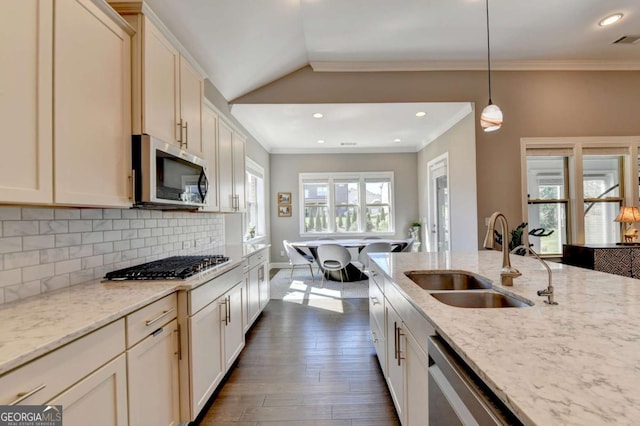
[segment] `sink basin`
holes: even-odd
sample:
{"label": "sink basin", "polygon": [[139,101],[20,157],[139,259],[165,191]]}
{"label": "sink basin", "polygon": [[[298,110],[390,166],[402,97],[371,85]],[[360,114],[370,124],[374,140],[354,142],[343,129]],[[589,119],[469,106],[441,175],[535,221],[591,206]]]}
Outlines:
{"label": "sink basin", "polygon": [[479,290],[492,288],[491,282],[485,278],[463,271],[422,270],[415,271],[406,271],[405,275],[423,289],[428,290]]}
{"label": "sink basin", "polygon": [[531,305],[517,299],[498,292],[451,292],[433,293],[430,295],[443,303],[452,306],[463,308],[501,308],[526,307]]}

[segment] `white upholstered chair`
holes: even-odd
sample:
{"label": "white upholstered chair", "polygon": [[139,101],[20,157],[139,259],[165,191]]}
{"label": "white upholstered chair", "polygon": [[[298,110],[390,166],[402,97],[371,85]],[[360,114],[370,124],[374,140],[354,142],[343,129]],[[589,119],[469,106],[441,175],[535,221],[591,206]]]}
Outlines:
{"label": "white upholstered chair", "polygon": [[313,273],[312,266],[315,261],[311,255],[306,256],[301,253],[294,247],[290,244],[288,240],[283,240],[283,245],[286,253],[289,259],[289,263],[291,267],[291,271],[290,278],[292,280],[293,273],[295,266],[308,266],[312,276],[312,280],[315,281]]}
{"label": "white upholstered chair", "polygon": [[[317,249],[318,260],[321,268],[327,271],[340,271],[340,276],[341,282],[344,282],[343,277],[343,270],[346,274],[346,268],[351,260],[351,254],[345,247],[335,244],[322,244]],[[325,276],[323,273],[323,283]],[[347,280],[349,278],[347,272]]]}
{"label": "white upholstered chair", "polygon": [[368,244],[359,252],[358,257],[358,261],[362,266],[363,273],[369,266],[369,258],[366,254],[371,253],[391,252],[392,248],[391,244],[386,242],[373,242]]}

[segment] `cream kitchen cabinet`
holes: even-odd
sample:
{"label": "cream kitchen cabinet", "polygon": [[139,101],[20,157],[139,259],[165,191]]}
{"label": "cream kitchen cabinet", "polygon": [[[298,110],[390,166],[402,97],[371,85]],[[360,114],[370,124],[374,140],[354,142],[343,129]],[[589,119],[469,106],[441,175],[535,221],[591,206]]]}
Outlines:
{"label": "cream kitchen cabinet", "polygon": [[181,333],[181,345],[183,349],[180,363],[181,413],[181,421],[193,421],[204,407],[228,370],[244,347],[243,312],[243,298],[244,276],[242,268],[238,266],[190,291],[178,292],[179,322],[187,332]]}
{"label": "cream kitchen cabinet", "polygon": [[165,28],[161,29],[143,12],[148,12],[142,2],[122,2],[117,0],[109,2],[127,21],[137,31],[133,38],[132,56],[133,116],[132,125],[134,134],[149,134],[166,142],[174,144],[196,155],[201,155],[203,151],[202,121],[203,117],[204,83],[203,77],[181,52],[177,42]]}
{"label": "cream kitchen cabinet", "polygon": [[129,422],[130,426],[140,425],[177,426],[179,422],[179,356],[177,316],[177,298],[175,292],[127,316],[127,359]]}
{"label": "cream kitchen cabinet", "polygon": [[251,254],[248,258],[248,265],[245,307],[246,314],[245,321],[245,333],[256,320],[268,302],[269,298],[269,289],[268,270],[269,258],[267,249],[263,249]]}
{"label": "cream kitchen cabinet", "polygon": [[[418,312],[387,277],[380,272],[376,265],[372,264],[370,282],[370,306],[373,310],[370,321],[372,334],[378,357],[400,421],[404,426],[422,425],[428,417],[428,352],[427,347],[428,337],[435,335],[435,330],[422,314]],[[381,332],[380,320],[384,321],[385,336],[378,337]],[[386,338],[384,351],[379,342]],[[384,309],[383,316],[380,309]],[[377,336],[378,342],[374,341]],[[384,301],[380,302],[381,297]]]}
{"label": "cream kitchen cabinet", "polygon": [[125,349],[125,334],[124,319],[120,319],[20,367],[0,377],[0,404],[51,405],[63,405],[63,417],[65,425],[86,425],[90,418],[90,424],[116,426],[127,425],[127,389]]}
{"label": "cream kitchen cabinet", "polygon": [[130,206],[128,177],[131,127],[130,122],[130,28],[107,6],[100,7],[90,0],[16,2],[0,19],[3,36],[0,41],[4,53],[0,57],[0,113],[0,122],[8,132],[2,140],[11,155],[0,161],[0,202],[123,207]]}
{"label": "cream kitchen cabinet", "polygon": [[220,212],[233,212],[244,211],[246,208],[245,185],[245,146],[246,142],[243,136],[233,130],[225,121],[220,119],[218,122],[218,168],[219,182],[218,180]]}
{"label": "cream kitchen cabinet", "polygon": [[217,152],[218,144],[217,140],[218,134],[218,114],[210,107],[205,103],[203,116],[202,131],[203,141],[202,145],[203,153],[202,151],[203,158],[208,162],[208,173],[209,183],[206,206],[202,209],[205,211],[219,211],[218,192],[218,181]]}

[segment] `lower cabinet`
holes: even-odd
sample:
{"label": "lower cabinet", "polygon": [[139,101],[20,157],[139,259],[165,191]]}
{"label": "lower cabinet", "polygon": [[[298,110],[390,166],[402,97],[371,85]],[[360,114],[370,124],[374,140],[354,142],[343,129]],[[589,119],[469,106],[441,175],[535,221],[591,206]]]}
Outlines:
{"label": "lower cabinet", "polygon": [[184,324],[187,331],[181,337],[183,351],[180,366],[181,399],[180,404],[181,422],[194,421],[214,392],[226,373],[233,364],[245,345],[243,321],[245,280],[242,268],[239,266],[192,290],[178,293],[179,323]]}
{"label": "lower cabinet", "polygon": [[125,426],[132,423],[127,423],[127,371],[125,354],[121,355],[82,380],[58,396],[47,402],[46,405],[61,405],[63,409],[63,422],[65,426],[84,426],[88,424],[95,426]]}
{"label": "lower cabinet", "polygon": [[248,267],[245,308],[246,312],[245,325],[245,333],[255,321],[266,306],[270,299],[270,285],[268,277],[269,258],[267,249],[262,250],[252,254],[248,258]]}
{"label": "lower cabinet", "polygon": [[429,365],[427,347],[428,337],[435,335],[435,331],[422,314],[398,291],[390,280],[382,277],[382,273],[373,265],[370,281],[370,323],[373,342],[395,407],[401,424],[405,426],[424,425],[428,415],[428,369]]}

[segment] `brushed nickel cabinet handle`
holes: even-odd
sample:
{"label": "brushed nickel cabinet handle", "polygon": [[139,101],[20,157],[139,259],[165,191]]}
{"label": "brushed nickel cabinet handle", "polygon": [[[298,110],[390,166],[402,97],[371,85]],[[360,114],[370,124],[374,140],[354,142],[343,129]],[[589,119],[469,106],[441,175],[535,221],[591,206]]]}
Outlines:
{"label": "brushed nickel cabinet handle", "polygon": [[182,349],[181,338],[181,331],[180,324],[177,324],[177,326],[176,330],[174,330],[177,335],[177,351],[178,359],[181,360],[182,360],[182,352],[181,347]]}
{"label": "brushed nickel cabinet handle", "polygon": [[182,131],[183,128],[182,123],[182,117],[176,124],[176,125],[178,128],[178,136],[176,139],[176,140],[180,145],[181,149],[183,144]]}
{"label": "brushed nickel cabinet handle", "polygon": [[186,120],[184,123],[184,127],[183,127],[185,131],[185,148],[189,149],[188,148],[188,123]]}
{"label": "brushed nickel cabinet handle", "polygon": [[227,311],[227,323],[230,324],[231,322],[231,295],[228,296]]}
{"label": "brushed nickel cabinet handle", "polygon": [[174,311],[174,308],[171,308],[171,309],[163,311],[161,314],[154,318],[150,320],[145,321],[145,325],[148,326],[149,326],[161,320]]}
{"label": "brushed nickel cabinet handle", "polygon": [[397,326],[397,322],[394,322],[394,359],[397,359],[398,353],[398,341]]}
{"label": "brushed nickel cabinet handle", "polygon": [[225,305],[225,312],[222,321],[224,321],[225,326],[228,325],[227,307],[227,299],[226,296],[224,300],[219,302],[220,305]]}
{"label": "brushed nickel cabinet handle", "polygon": [[42,384],[27,392],[21,392],[16,395],[17,397],[18,398],[8,404],[9,405],[11,406],[16,405],[42,390],[46,387],[46,384]]}
{"label": "brushed nickel cabinet handle", "polygon": [[131,185],[131,194],[129,198],[129,199],[134,200],[135,200],[135,182],[136,184],[135,176],[135,170],[132,170],[131,173],[130,177]]}
{"label": "brushed nickel cabinet handle", "polygon": [[400,354],[402,354],[400,344],[401,336],[403,336],[400,326],[396,330],[398,344],[397,345],[397,365],[401,367],[401,360],[405,358]]}

